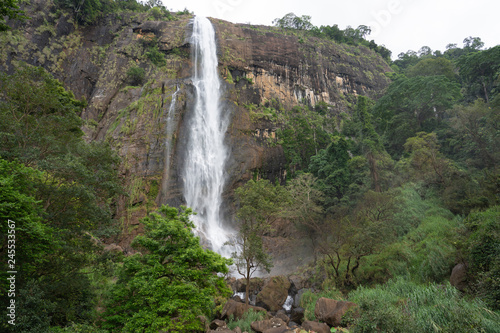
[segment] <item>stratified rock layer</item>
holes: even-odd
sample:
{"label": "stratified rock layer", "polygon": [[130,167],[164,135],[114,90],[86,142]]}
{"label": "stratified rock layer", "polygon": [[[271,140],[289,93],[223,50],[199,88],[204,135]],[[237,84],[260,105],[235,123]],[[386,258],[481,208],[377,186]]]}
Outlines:
{"label": "stratified rock layer", "polygon": [[[33,0],[26,10],[31,19],[0,37],[0,69],[11,72],[23,62],[46,68],[79,98],[84,98],[88,104],[81,116],[87,123],[85,131],[89,140],[108,140],[121,157],[120,171],[125,183],[127,196],[122,196],[118,202],[116,217],[122,227],[120,236],[110,241],[122,247],[125,253],[131,253],[130,241],[143,230],[139,220],[161,204],[166,203],[177,206],[184,203],[182,174],[187,140],[186,134],[194,104],[189,38],[192,28],[190,15],[176,15],[174,21],[155,21],[149,13],[124,13],[108,15],[97,24],[89,26],[77,26],[70,14],[59,11],[52,4],[42,0]],[[278,143],[276,124],[266,119],[252,119],[250,110],[245,105],[259,105],[274,100],[287,109],[299,104],[306,104],[312,107],[323,101],[329,105],[330,118],[348,110],[348,105],[354,102],[357,94],[377,97],[389,83],[384,73],[391,70],[380,56],[363,46],[349,46],[311,37],[298,37],[274,27],[254,26],[211,19],[217,34],[220,77],[223,81],[223,106],[225,115],[230,119],[226,140],[230,153],[224,197],[227,204],[224,210],[227,216],[232,216],[233,190],[255,176],[283,182],[286,176],[287,165],[283,149]],[[134,87],[127,72],[134,67],[141,67],[145,73],[144,81]],[[172,94],[179,89],[173,109],[172,126],[174,133],[166,139],[167,118],[166,114],[172,103]],[[153,49],[157,49],[164,54],[166,64],[159,68],[146,55]],[[166,144],[171,146],[170,165],[165,165]]]}

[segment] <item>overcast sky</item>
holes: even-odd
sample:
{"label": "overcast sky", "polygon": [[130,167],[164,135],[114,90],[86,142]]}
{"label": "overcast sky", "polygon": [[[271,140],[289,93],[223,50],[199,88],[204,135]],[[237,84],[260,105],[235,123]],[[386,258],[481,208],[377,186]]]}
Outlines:
{"label": "overcast sky", "polygon": [[298,16],[307,15],[312,17],[311,22],[316,26],[337,24],[342,30],[349,25],[355,28],[362,24],[372,27],[372,34],[367,38],[385,46],[391,50],[395,59],[399,53],[409,50],[417,51],[423,46],[428,46],[432,49],[444,51],[448,43],[456,43],[460,48],[464,38],[469,36],[480,37],[487,48],[500,44],[500,0],[341,0],[290,0],[286,1],[264,0],[179,0],[173,1],[163,0],[168,9],[176,11],[186,8],[198,15],[218,18],[235,23],[245,23],[271,25],[273,20],[292,12]]}

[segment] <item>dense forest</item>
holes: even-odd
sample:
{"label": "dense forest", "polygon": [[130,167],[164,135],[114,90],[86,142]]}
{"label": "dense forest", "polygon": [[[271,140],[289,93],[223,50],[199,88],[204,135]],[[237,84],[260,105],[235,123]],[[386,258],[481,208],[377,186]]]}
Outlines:
{"label": "dense forest", "polygon": [[[278,99],[261,105],[245,103],[254,120],[265,120],[277,126],[276,140],[268,144],[282,146],[287,160],[287,181],[274,183],[258,175],[235,191],[236,218],[239,229],[236,241],[242,250],[229,259],[202,247],[192,231],[191,208],[163,206],[142,219],[145,233],[133,239],[134,255],[104,250],[106,240],[118,232],[116,216],[117,197],[127,195],[118,171],[120,160],[110,141],[87,141],[83,128],[88,125],[80,116],[88,102],[78,99],[45,69],[25,64],[10,72],[0,72],[0,301],[2,305],[1,331],[19,332],[205,332],[205,324],[219,317],[232,292],[225,280],[232,265],[249,282],[254,268],[269,270],[273,263],[263,240],[282,222],[310,242],[314,257],[310,264],[296,269],[314,286],[300,300],[306,320],[315,320],[314,305],[321,296],[356,302],[358,310],[346,313],[338,332],[500,332],[500,46],[486,48],[479,37],[465,37],[462,47],[451,43],[444,52],[424,48],[400,54],[392,62],[390,50],[367,39],[370,27],[340,29],[337,25],[314,27],[309,17],[290,14],[274,22],[276,32],[305,39],[312,37],[369,48],[383,57],[394,71],[385,73],[392,82],[376,100],[360,95],[347,97],[348,111],[333,116],[335,107],[326,103],[302,103],[288,110]],[[157,20],[175,20],[177,13],[171,13],[157,0],[142,4],[132,0],[54,0],[60,11],[69,11],[80,26],[90,25],[109,13],[148,12]],[[26,1],[9,0],[0,4],[0,35],[19,28],[21,22],[31,19],[19,8]],[[242,327],[259,318],[251,311],[241,319],[227,318],[228,328]],[[141,86],[145,73],[137,66],[128,73],[131,84]],[[449,284],[451,271],[458,267],[463,270],[459,283]],[[145,55],[162,67],[162,53]]]}

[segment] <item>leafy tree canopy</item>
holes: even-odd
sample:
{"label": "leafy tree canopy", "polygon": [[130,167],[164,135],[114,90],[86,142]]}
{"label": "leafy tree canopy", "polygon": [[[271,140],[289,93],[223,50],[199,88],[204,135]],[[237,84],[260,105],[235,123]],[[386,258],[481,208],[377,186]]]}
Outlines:
{"label": "leafy tree canopy", "polygon": [[386,94],[380,99],[375,106],[374,112],[378,129],[385,134],[388,153],[399,156],[402,152],[402,147],[408,137],[414,136],[418,131],[425,131],[430,132],[438,128],[445,114],[445,111],[450,108],[461,98],[460,87],[457,83],[450,81],[447,77],[441,75],[437,76],[418,76],[411,78],[402,78],[392,83],[389,87]]}
{"label": "leafy tree canopy", "polygon": [[297,16],[293,13],[288,13],[282,18],[277,18],[273,20],[273,24],[278,27],[285,29],[308,30],[310,30],[314,27],[310,21],[312,17],[307,15],[300,16],[302,17]]}
{"label": "leafy tree canopy", "polygon": [[9,19],[13,19],[24,20],[28,18],[24,15],[24,11],[20,10],[18,4],[18,0],[3,0],[0,4],[0,32],[8,30],[11,28],[4,22],[4,17],[7,17]]}
{"label": "leafy tree canopy", "polygon": [[226,297],[231,293],[218,273],[227,273],[230,261],[213,252],[202,248],[197,237],[192,232],[194,225],[189,219],[192,210],[184,208],[180,210],[163,205],[158,212],[152,213],[141,221],[145,227],[144,234],[136,237],[132,244],[135,249],[143,251],[125,259],[123,266],[119,273],[119,279],[112,288],[109,297],[103,327],[116,331],[118,329],[124,332],[156,332],[160,330],[182,332],[193,332],[204,328],[197,316],[203,315],[211,319],[215,306],[213,298],[218,295]]}

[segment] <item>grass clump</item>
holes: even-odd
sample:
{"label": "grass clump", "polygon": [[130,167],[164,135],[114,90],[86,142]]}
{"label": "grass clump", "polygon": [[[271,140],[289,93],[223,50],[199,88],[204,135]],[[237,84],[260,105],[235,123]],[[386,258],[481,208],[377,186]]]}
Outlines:
{"label": "grass clump", "polygon": [[461,297],[460,292],[448,284],[444,285],[431,284],[427,285],[419,285],[406,278],[400,277],[385,284],[372,289],[361,287],[350,293],[349,300],[358,304],[361,310],[357,318],[351,318],[350,324],[354,324],[354,332],[372,332],[376,331],[391,332],[491,332],[500,332],[500,316],[486,308],[483,302],[476,300],[467,300]]}
{"label": "grass clump", "polygon": [[251,309],[245,313],[242,318],[238,320],[233,320],[235,319],[231,316],[227,324],[227,327],[232,330],[238,327],[240,328],[242,332],[254,332],[251,328],[251,323],[258,321],[263,320],[265,315],[263,312],[258,312]]}

